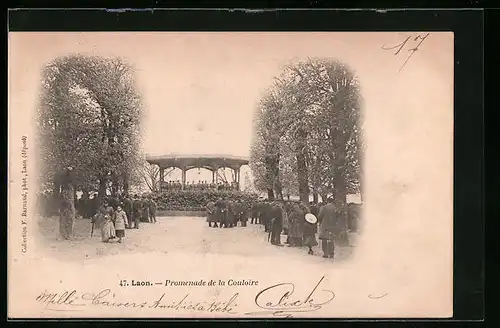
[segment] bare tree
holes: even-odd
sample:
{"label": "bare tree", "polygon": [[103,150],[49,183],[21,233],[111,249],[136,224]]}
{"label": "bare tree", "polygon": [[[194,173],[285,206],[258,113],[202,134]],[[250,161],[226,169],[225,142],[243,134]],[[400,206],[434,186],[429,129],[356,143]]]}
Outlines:
{"label": "bare tree", "polygon": [[[153,165],[145,161],[143,165],[139,169],[139,173],[141,177],[143,182],[151,192],[158,192],[160,189],[160,171],[158,165]],[[164,172],[164,179],[170,175],[173,172],[175,168],[170,168]]]}

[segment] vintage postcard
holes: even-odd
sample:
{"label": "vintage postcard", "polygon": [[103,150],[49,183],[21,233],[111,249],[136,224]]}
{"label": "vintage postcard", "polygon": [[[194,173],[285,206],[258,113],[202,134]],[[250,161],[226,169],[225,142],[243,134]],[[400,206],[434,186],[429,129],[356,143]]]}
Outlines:
{"label": "vintage postcard", "polygon": [[450,32],[398,32],[57,32],[10,32],[8,52],[8,316],[14,318],[445,318],[453,316],[453,137],[454,35]]}

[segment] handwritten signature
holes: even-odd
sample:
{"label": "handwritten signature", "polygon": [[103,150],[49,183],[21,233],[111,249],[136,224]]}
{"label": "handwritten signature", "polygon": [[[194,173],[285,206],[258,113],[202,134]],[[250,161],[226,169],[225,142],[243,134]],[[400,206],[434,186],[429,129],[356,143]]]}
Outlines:
{"label": "handwritten signature", "polygon": [[295,294],[295,285],[291,283],[282,283],[271,286],[264,289],[257,294],[254,300],[255,305],[256,305],[264,311],[248,312],[245,314],[249,315],[271,314],[275,316],[291,317],[294,312],[309,312],[318,310],[333,300],[335,296],[334,292],[325,289],[321,290],[322,294],[323,294],[319,301],[316,294],[319,287],[325,277],[323,276],[309,293],[307,296],[301,297],[297,297]]}
{"label": "handwritten signature", "polygon": [[394,55],[396,56],[400,55],[401,51],[405,48],[405,46],[411,47],[411,44],[415,45],[411,48],[407,49],[407,52],[409,52],[408,56],[400,68],[399,67],[398,73],[401,71],[410,59],[417,51],[424,41],[429,37],[430,33],[427,33],[423,36],[419,34],[415,36],[411,35],[404,40],[400,43],[392,46],[383,45],[382,48],[384,50],[395,50]]}
{"label": "handwritten signature", "polygon": [[[193,300],[189,292],[181,298],[168,299],[166,292],[152,301],[145,300],[139,301],[119,299],[111,289],[107,288],[96,293],[88,292],[81,293],[74,290],[68,290],[57,293],[45,291],[36,296],[36,301],[44,305],[47,310],[58,311],[78,311],[87,306],[95,306],[109,308],[146,309],[159,309],[181,311],[237,314],[240,293],[236,293],[227,298],[217,297],[213,300]],[[275,284],[260,291],[255,295],[254,304],[261,310],[243,313],[248,316],[267,315],[289,318],[295,313],[316,311],[334,300],[336,296],[333,291],[319,288],[326,276],[322,276],[313,288],[302,293],[298,292],[294,284],[288,282]],[[371,299],[379,299],[387,296],[387,293],[367,295]]]}

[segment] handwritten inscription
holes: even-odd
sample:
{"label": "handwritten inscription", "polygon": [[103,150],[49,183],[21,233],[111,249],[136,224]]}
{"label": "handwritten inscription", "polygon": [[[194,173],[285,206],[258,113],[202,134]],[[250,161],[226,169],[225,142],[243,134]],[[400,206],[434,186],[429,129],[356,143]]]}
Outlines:
{"label": "handwritten inscription", "polygon": [[402,51],[406,48],[408,54],[405,61],[399,69],[398,72],[400,72],[404,67],[410,59],[417,51],[424,41],[429,37],[430,33],[427,33],[423,35],[417,34],[419,35],[411,35],[409,36],[401,42],[395,45],[383,45],[382,48],[384,50],[393,50],[396,57],[402,55]]}
{"label": "handwritten inscription", "polygon": [[235,314],[237,313],[234,310],[238,305],[236,301],[240,293],[236,293],[227,300],[215,300],[210,302],[204,301],[191,301],[189,298],[190,294],[186,294],[183,298],[178,301],[171,301],[167,303],[163,300],[166,294],[162,294],[162,296],[151,305],[148,307],[151,308],[170,309],[179,310],[181,309],[191,311],[213,312]]}
{"label": "handwritten inscription", "polygon": [[[111,289],[107,288],[96,293],[90,292],[79,292],[75,290],[67,290],[60,292],[53,292],[45,291],[36,296],[36,301],[44,305],[45,309],[53,311],[79,311],[88,306],[108,308],[144,310],[150,309],[154,310],[194,312],[221,313],[233,315],[238,313],[238,308],[241,303],[241,296],[238,292],[223,296],[219,294],[209,299],[194,297],[188,292],[179,297],[173,297],[167,293],[151,298],[138,300],[136,295],[134,300],[117,296]],[[321,287],[325,277],[323,276],[310,288],[297,288],[293,283],[287,282],[275,284],[258,291],[253,301],[258,310],[250,312],[244,312],[243,315],[250,316],[269,315],[280,317],[290,318],[296,313],[317,311],[326,306],[336,298],[335,292]],[[386,297],[388,293],[368,294],[369,299],[378,299]]]}
{"label": "handwritten inscription", "polygon": [[330,302],[335,298],[335,294],[331,291],[322,289],[323,290],[318,290],[318,288],[324,279],[324,275],[313,288],[307,294],[301,295],[296,294],[295,285],[291,283],[282,283],[271,286],[264,289],[257,294],[254,300],[254,304],[265,311],[249,312],[248,315],[269,314],[277,316],[291,317],[293,312],[309,312],[318,310]]}
{"label": "handwritten inscription", "polygon": [[167,300],[167,294],[163,293],[160,297],[152,301],[145,300],[139,301],[126,300],[117,298],[115,293],[110,289],[104,289],[96,293],[89,292],[79,293],[75,290],[67,291],[56,293],[46,291],[39,294],[36,298],[37,302],[45,305],[45,309],[56,311],[76,311],[85,306],[94,306],[108,308],[130,308],[141,309],[145,308],[183,311],[199,311],[213,313],[223,313],[236,314],[235,309],[238,305],[236,301],[240,293],[236,293],[226,299],[217,297],[215,300],[194,300],[190,298],[190,294],[183,295],[185,297]]}

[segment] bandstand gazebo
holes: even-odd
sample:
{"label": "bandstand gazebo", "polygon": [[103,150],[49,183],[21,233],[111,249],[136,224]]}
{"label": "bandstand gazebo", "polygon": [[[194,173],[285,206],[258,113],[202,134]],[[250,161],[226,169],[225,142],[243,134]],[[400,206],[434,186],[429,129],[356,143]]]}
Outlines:
{"label": "bandstand gazebo", "polygon": [[179,168],[182,172],[182,189],[185,189],[186,185],[186,172],[192,169],[199,168],[203,168],[212,172],[212,182],[215,183],[217,178],[217,172],[219,169],[228,168],[234,171],[235,180],[239,189],[240,181],[240,170],[242,166],[250,164],[247,158],[228,155],[190,155],[168,154],[170,155],[154,156],[147,156],[146,159],[148,163],[159,166],[160,178],[160,192],[164,181],[164,170],[170,168]]}

